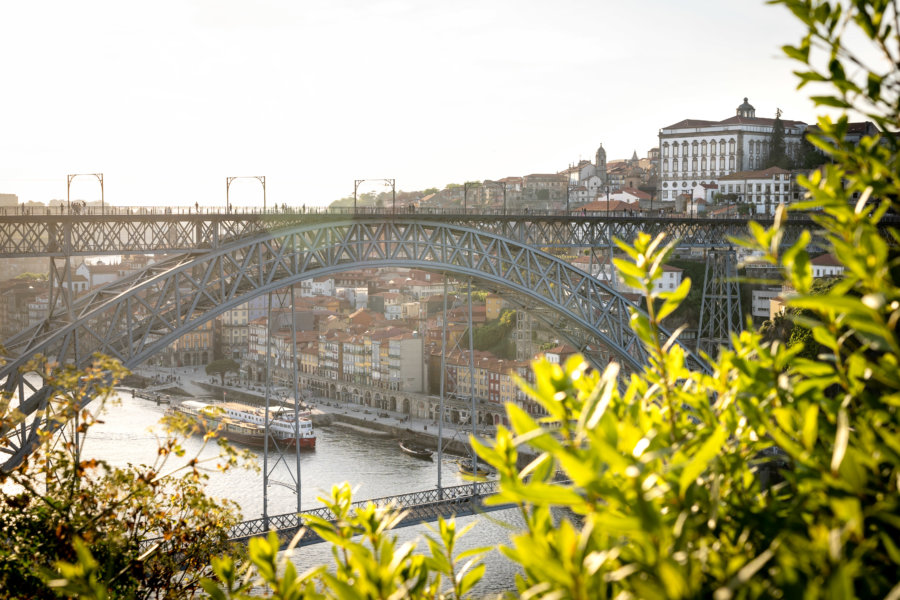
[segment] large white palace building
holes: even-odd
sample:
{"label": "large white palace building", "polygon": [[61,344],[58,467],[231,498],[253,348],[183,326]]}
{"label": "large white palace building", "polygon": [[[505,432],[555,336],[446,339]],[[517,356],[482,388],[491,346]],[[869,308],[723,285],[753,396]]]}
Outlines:
{"label": "large white palace building", "polygon": [[[735,116],[719,121],[687,119],[659,130],[659,162],[660,199],[671,201],[681,194],[689,193],[700,184],[717,184],[721,178],[738,172],[762,170],[769,153],[769,146],[776,119],[756,117],[754,108],[744,97],[744,102],[737,108]],[[781,120],[784,126],[786,151],[789,156],[796,156],[807,124],[799,121]]]}

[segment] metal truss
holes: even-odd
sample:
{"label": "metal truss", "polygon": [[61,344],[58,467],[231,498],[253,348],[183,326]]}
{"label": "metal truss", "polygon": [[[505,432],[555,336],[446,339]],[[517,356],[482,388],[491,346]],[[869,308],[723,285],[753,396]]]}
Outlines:
{"label": "metal truss", "polygon": [[[371,504],[380,507],[392,506],[398,509],[407,509],[407,514],[396,527],[405,527],[435,520],[439,517],[462,516],[509,508],[509,504],[488,506],[483,502],[486,498],[495,495],[500,489],[497,481],[479,483],[477,494],[473,492],[473,485],[466,485],[440,488],[369,500],[357,501],[352,504],[353,509],[359,509]],[[322,507],[317,509],[306,511],[301,515],[295,512],[246,521],[236,525],[229,530],[228,538],[233,541],[243,542],[274,529],[285,544],[304,524],[303,515],[314,515],[328,521],[333,521],[336,517],[329,509]],[[324,541],[311,530],[306,530],[298,545],[307,545]]]}
{"label": "metal truss", "polygon": [[707,257],[697,339],[697,349],[715,358],[719,347],[731,348],[731,334],[742,331],[743,325],[740,292],[736,266],[737,261],[736,252],[732,249],[719,249],[709,251]]}
{"label": "metal truss", "polygon": [[543,251],[484,231],[409,217],[387,221],[343,221],[305,225],[286,230],[270,231],[211,250],[197,250],[172,258],[88,294],[72,304],[66,314],[55,315],[50,323],[28,330],[6,343],[11,360],[0,370],[4,388],[18,395],[20,411],[29,417],[14,431],[0,431],[10,444],[0,450],[7,455],[5,466],[17,464],[37,441],[38,428],[54,426],[42,422],[41,414],[51,390],[26,379],[20,370],[37,353],[54,362],[86,367],[96,352],[114,357],[130,368],[139,365],[189,331],[256,296],[280,289],[301,280],[364,267],[414,266],[460,279],[472,278],[481,288],[501,294],[560,332],[561,336],[601,369],[613,355],[628,369],[639,370],[645,363],[645,350],[629,326],[629,309],[634,306],[600,280]]}
{"label": "metal truss", "polygon": [[[610,247],[612,238],[632,241],[640,230],[653,235],[664,231],[670,239],[679,238],[681,246],[704,247],[721,247],[729,243],[731,237],[747,236],[747,219],[707,219],[622,217],[540,214],[505,215],[465,214],[446,212],[413,215],[380,211],[348,215],[340,212],[263,214],[167,214],[158,209],[132,209],[133,214],[93,215],[20,215],[0,217],[0,258],[43,256],[88,256],[138,253],[159,254],[189,251],[199,248],[213,249],[236,239],[251,237],[270,230],[289,229],[302,225],[317,224],[327,227],[348,220],[363,223],[403,222],[414,216],[449,225],[473,228],[526,245],[542,248],[563,247]],[[803,229],[816,231],[815,223],[803,217],[794,217],[785,224],[784,244],[792,243]]]}

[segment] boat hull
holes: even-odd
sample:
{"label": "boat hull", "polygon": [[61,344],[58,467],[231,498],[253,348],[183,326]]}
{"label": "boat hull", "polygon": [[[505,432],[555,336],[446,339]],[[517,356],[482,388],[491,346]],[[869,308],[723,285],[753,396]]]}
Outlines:
{"label": "boat hull", "polygon": [[400,450],[406,454],[422,460],[426,460],[431,461],[433,452],[427,449],[408,445],[401,441],[399,444]]}

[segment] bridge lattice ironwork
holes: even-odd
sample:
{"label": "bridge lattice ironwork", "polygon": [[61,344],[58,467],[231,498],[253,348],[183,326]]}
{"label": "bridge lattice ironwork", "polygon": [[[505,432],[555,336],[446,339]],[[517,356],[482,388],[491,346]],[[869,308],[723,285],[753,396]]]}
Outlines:
{"label": "bridge lattice ironwork", "polygon": [[[495,215],[439,211],[420,213],[363,212],[349,215],[341,211],[309,213],[295,212],[256,214],[202,213],[167,213],[135,210],[134,214],[76,215],[13,215],[0,217],[0,258],[47,256],[92,256],[136,253],[155,254],[191,251],[199,248],[214,249],[237,239],[252,237],[268,231],[317,224],[327,227],[334,223],[350,220],[361,223],[419,220],[473,228],[526,245],[542,248],[610,247],[612,237],[631,241],[640,230],[654,235],[664,231],[670,239],[678,238],[684,247],[720,247],[729,245],[731,237],[747,235],[747,219],[696,219],[673,217],[646,217],[536,213]],[[808,218],[796,217],[788,221],[785,227],[784,242],[789,243],[804,229],[816,229]]]}
{"label": "bridge lattice ironwork", "polygon": [[11,358],[0,371],[0,381],[20,398],[19,410],[28,416],[14,431],[0,431],[8,440],[6,466],[19,462],[37,442],[39,428],[55,426],[41,418],[51,390],[44,385],[31,383],[19,370],[38,353],[57,363],[86,367],[95,352],[119,359],[128,368],[137,366],[191,330],[250,299],[306,279],[364,267],[395,266],[417,267],[479,282],[483,289],[504,294],[514,306],[522,307],[556,331],[597,366],[603,366],[615,355],[628,369],[640,369],[645,362],[645,351],[629,326],[631,302],[601,281],[559,258],[537,248],[481,230],[411,218],[386,220],[348,220],[302,225],[288,230],[265,231],[214,249],[195,249],[100,288],[77,300],[70,309],[6,342]]}
{"label": "bridge lattice ironwork", "polygon": [[[463,485],[440,488],[354,502],[351,508],[358,509],[371,504],[381,508],[391,507],[407,510],[406,516],[397,526],[408,526],[435,520],[439,517],[462,516],[494,510],[502,510],[509,505],[485,505],[484,500],[498,492],[499,484],[494,480]],[[304,515],[313,515],[327,521],[333,521],[337,518],[328,507],[319,507],[312,510],[305,510],[302,514],[288,513],[245,521],[236,525],[229,530],[228,539],[235,541],[244,541],[256,536],[265,535],[271,530],[275,530],[283,540],[288,540],[305,524]],[[300,546],[323,541],[309,529],[300,540]]]}

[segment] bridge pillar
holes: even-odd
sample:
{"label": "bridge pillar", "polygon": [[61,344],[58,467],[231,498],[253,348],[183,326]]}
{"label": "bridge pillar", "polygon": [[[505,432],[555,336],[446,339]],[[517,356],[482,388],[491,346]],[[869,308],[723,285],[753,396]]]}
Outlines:
{"label": "bridge pillar", "polygon": [[743,323],[739,284],[737,280],[736,253],[733,248],[709,250],[707,256],[696,349],[715,357],[719,346],[731,348],[730,335],[742,331]]}

